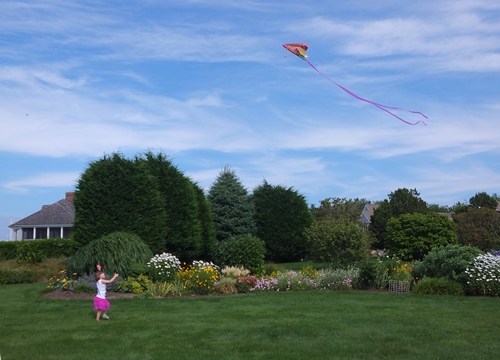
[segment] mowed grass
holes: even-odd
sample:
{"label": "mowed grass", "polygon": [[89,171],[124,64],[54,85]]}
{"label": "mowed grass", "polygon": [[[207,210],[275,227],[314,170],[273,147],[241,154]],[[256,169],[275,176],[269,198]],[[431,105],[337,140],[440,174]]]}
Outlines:
{"label": "mowed grass", "polygon": [[111,300],[110,321],[96,322],[91,300],[57,300],[40,297],[46,285],[42,284],[0,285],[0,355],[2,360],[17,359],[297,359],[497,359],[500,348],[500,300],[496,298],[458,297],[360,292],[278,292],[241,295],[154,299],[129,299]]}

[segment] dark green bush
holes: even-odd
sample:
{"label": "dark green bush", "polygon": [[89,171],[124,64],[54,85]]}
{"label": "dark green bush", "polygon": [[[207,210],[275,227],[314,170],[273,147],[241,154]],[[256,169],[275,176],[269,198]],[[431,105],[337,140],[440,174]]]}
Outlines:
{"label": "dark green bush", "polygon": [[221,241],[216,244],[214,256],[215,262],[222,267],[229,266],[242,266],[250,271],[253,275],[259,275],[263,273],[264,269],[265,245],[262,240],[249,234],[233,237],[225,241]]}
{"label": "dark green bush", "polygon": [[464,291],[461,285],[455,281],[448,280],[440,278],[425,278],[421,280],[413,287],[412,292],[417,294],[436,295],[464,295]]}
{"label": "dark green bush", "polygon": [[464,273],[467,267],[482,251],[476,248],[468,246],[452,245],[434,247],[423,259],[424,260],[415,262],[412,266],[414,276],[421,279],[425,277],[436,278],[443,278],[447,280],[454,280],[465,286],[467,280]]}
{"label": "dark green bush", "polygon": [[147,264],[141,263],[134,263],[136,264],[132,264],[128,273],[130,277],[137,277],[140,275],[144,275],[149,276],[149,268]]}
{"label": "dark green bush", "polygon": [[152,258],[153,254],[147,245],[135,234],[120,232],[116,232],[91,242],[78,250],[76,254],[69,260],[67,268],[68,274],[76,273],[81,275],[94,273],[96,264],[100,263],[103,267],[104,271],[109,274],[116,272],[124,277],[128,276],[129,271],[132,265],[138,263],[146,263]]}
{"label": "dark green bush", "polygon": [[26,269],[0,269],[0,284],[13,284],[32,283],[36,282],[38,276],[37,272],[32,270]]}
{"label": "dark green bush", "polygon": [[11,260],[16,258],[17,256],[17,246],[20,241],[0,241],[0,261]]}
{"label": "dark green bush", "polygon": [[377,279],[378,269],[379,267],[376,259],[368,258],[357,262],[355,266],[359,269],[359,276],[357,282],[357,286],[361,289],[366,289],[374,287]]}

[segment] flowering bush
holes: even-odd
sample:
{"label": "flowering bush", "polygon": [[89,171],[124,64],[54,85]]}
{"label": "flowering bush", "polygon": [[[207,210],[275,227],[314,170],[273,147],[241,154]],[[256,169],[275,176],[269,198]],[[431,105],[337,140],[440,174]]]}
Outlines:
{"label": "flowering bush", "polygon": [[311,265],[305,267],[297,272],[306,276],[307,276],[312,279],[317,279],[319,275],[319,271],[316,269]]}
{"label": "flowering bush", "polygon": [[218,272],[220,272],[220,270],[219,266],[216,265],[211,262],[198,261],[194,260],[192,263],[192,267],[195,267],[202,270],[211,268]]}
{"label": "flowering bush", "polygon": [[318,289],[323,290],[348,290],[352,289],[353,285],[357,280],[359,276],[359,269],[355,268],[348,268],[347,270],[341,269],[324,269],[320,270],[317,280],[317,285]]}
{"label": "flowering bush", "polygon": [[311,279],[306,275],[298,273],[294,271],[287,271],[287,272],[280,274],[273,278],[267,279],[262,279],[257,281],[255,285],[250,291],[275,291],[306,290],[312,290],[316,288],[317,284],[313,279]]}
{"label": "flowering bush", "polygon": [[184,283],[184,288],[189,291],[192,291],[196,294],[206,294],[215,290],[214,284],[219,278],[219,268],[211,263],[209,263],[198,261],[193,261],[193,264],[180,270],[177,277]]}
{"label": "flowering bush", "polygon": [[243,293],[248,293],[251,289],[251,288],[255,287],[258,281],[256,277],[254,276],[241,276],[237,278],[236,284],[235,284],[238,291],[238,292]]}
{"label": "flowering bush", "polygon": [[478,255],[471,266],[467,267],[465,271],[467,281],[466,288],[466,292],[471,295],[494,296],[500,296],[500,256],[496,256],[495,254],[488,253],[483,255]]}
{"label": "flowering bush", "polygon": [[410,263],[402,263],[393,268],[393,269],[389,276],[389,280],[397,280],[401,281],[412,282],[413,281],[412,268]]}
{"label": "flowering bush", "polygon": [[57,274],[59,275],[54,276],[49,279],[49,285],[46,287],[57,291],[66,291],[64,290],[70,291],[75,281],[66,276],[66,270],[62,270]]}
{"label": "flowering bush", "polygon": [[149,274],[155,282],[169,282],[174,280],[181,267],[181,263],[179,259],[175,256],[169,253],[162,253],[154,256],[147,264],[149,270]]}

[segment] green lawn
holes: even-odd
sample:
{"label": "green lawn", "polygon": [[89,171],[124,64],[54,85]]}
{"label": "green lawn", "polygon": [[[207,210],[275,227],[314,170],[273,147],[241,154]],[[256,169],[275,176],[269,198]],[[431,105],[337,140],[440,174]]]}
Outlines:
{"label": "green lawn", "polygon": [[379,359],[497,359],[500,349],[500,298],[457,297],[358,292],[324,292],[264,293],[244,295],[157,299],[129,299],[111,300],[110,321],[96,322],[91,300],[56,300],[43,298],[39,295],[45,288],[45,284],[0,285],[0,355],[2,360],[17,359]]}

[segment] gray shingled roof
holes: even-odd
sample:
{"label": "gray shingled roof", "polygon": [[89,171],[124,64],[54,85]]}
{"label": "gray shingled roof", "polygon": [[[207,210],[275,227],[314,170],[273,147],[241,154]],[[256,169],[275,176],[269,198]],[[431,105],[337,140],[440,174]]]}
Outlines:
{"label": "gray shingled roof", "polygon": [[74,220],[75,216],[74,204],[66,199],[63,199],[51,205],[44,205],[41,210],[9,226],[10,228],[18,227],[46,225],[57,225],[72,224]]}

